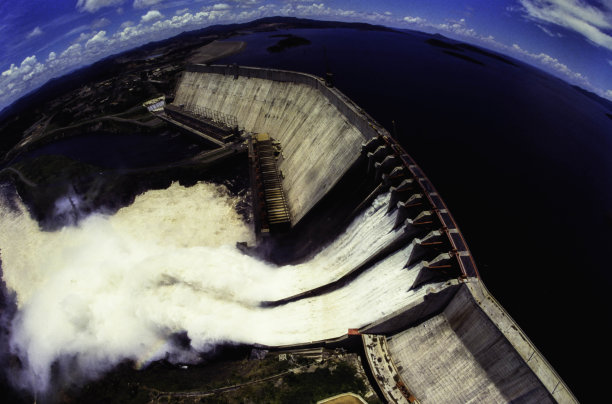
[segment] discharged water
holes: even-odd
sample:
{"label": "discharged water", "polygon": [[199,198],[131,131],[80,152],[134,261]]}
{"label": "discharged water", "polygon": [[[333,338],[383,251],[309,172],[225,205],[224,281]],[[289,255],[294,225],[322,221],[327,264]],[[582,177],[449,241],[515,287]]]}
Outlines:
{"label": "discharged water", "polygon": [[[55,232],[43,232],[18,202],[16,211],[5,201],[1,204],[0,227],[3,279],[9,289],[16,292],[18,312],[13,321],[11,348],[26,365],[22,378],[27,387],[41,389],[48,384],[51,363],[71,358],[85,374],[94,375],[129,357],[141,364],[170,355],[177,361],[197,360],[196,351],[205,351],[219,342],[257,343],[271,345],[298,343],[342,336],[350,328],[360,327],[400,308],[422,292],[409,290],[420,268],[405,269],[412,247],[408,244],[366,271],[350,284],[326,294],[271,308],[261,308],[260,302],[278,299],[325,284],[357,266],[396,238],[403,230],[393,230],[394,213],[387,213],[389,194],[380,195],[338,238],[307,262],[293,266],[278,267],[244,254],[234,246],[239,241],[253,242],[252,230],[234,210],[238,200],[220,186],[201,183],[189,188],[175,184],[164,190],[149,191],[112,216],[93,214],[74,227],[67,227]],[[172,345],[172,333],[186,332],[192,347],[186,350]]]}

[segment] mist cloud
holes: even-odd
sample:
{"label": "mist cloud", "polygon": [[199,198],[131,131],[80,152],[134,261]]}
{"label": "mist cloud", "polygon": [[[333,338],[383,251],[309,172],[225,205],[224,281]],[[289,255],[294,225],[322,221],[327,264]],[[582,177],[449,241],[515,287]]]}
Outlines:
{"label": "mist cloud", "polygon": [[[372,268],[348,286],[324,295],[273,308],[260,308],[260,302],[280,299],[325,284],[358,265],[402,232],[392,230],[395,217],[386,213],[387,195],[380,196],[343,234],[311,260],[296,266],[277,267],[241,253],[234,245],[239,241],[253,242],[253,231],[234,210],[238,200],[221,187],[202,183],[187,189],[176,184],[165,190],[150,191],[138,197],[133,204],[110,216],[94,214],[74,225],[55,232],[43,232],[23,209],[10,209],[4,201],[0,210],[0,246],[2,253],[3,280],[8,289],[16,293],[17,313],[11,324],[10,351],[21,359],[24,368],[15,375],[20,385],[33,391],[46,392],[52,385],[52,365],[59,369],[69,369],[84,380],[96,377],[127,358],[140,365],[162,358],[186,362],[194,361],[221,341],[278,345],[317,340],[343,335],[347,329],[361,326],[402,307],[414,292],[406,292],[419,270],[403,269],[412,247],[407,247]],[[185,332],[191,343],[188,347],[175,346],[173,336]]]}

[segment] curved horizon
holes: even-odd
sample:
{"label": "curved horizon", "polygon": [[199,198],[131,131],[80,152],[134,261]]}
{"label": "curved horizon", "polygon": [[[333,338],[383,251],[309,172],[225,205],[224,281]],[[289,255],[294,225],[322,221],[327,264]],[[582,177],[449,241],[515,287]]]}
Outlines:
{"label": "curved horizon", "polygon": [[0,7],[0,35],[14,40],[0,44],[0,109],[4,109],[49,81],[112,55],[152,42],[170,38],[181,33],[221,24],[244,23],[267,17],[299,17],[322,21],[359,22],[381,25],[395,29],[408,29],[430,33],[436,33],[493,50],[525,62],[612,101],[612,4],[581,0],[556,0],[546,3],[536,0],[509,0],[484,7],[479,0],[472,0],[467,4],[445,1],[438,4],[424,4],[389,1],[356,4],[346,1],[307,2],[303,1],[230,1],[226,2],[204,1],[194,5],[183,1],[145,0],[79,0],[76,5],[58,4],[53,7],[39,0],[31,0],[21,3],[8,3]]}

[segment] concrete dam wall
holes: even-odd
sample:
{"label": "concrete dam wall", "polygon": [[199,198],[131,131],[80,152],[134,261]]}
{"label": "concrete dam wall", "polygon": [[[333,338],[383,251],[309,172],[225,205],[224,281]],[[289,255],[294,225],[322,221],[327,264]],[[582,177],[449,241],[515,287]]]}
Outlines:
{"label": "concrete dam wall", "polygon": [[283,185],[289,203],[292,225],[296,224],[337,182],[359,156],[361,145],[364,141],[377,135],[354,104],[337,90],[326,87],[323,81],[313,76],[291,72],[250,68],[234,68],[195,65],[188,68],[181,79],[177,88],[174,104],[189,110],[204,108],[237,118],[240,128],[247,132],[266,133],[281,143],[283,157],[279,160],[278,167],[284,178]]}
{"label": "concrete dam wall", "polygon": [[501,332],[473,300],[468,288],[464,285],[441,313],[416,326],[392,336],[388,341],[389,350],[405,382],[422,402],[454,402],[459,403],[476,402],[524,402],[553,403],[554,401],[546,389]]}
{"label": "concrete dam wall", "polygon": [[[366,176],[376,178],[378,195],[364,201],[365,207],[341,235],[307,262],[279,269],[289,276],[274,298],[261,307],[261,314],[287,319],[281,332],[274,334],[278,345],[292,344],[298,338],[302,344],[315,344],[345,337],[348,328],[358,328],[373,375],[386,399],[393,402],[439,403],[444,402],[512,402],[529,403],[552,402],[577,402],[567,387],[512,319],[488,293],[480,279],[469,249],[448,209],[429,180],[407,153],[370,117],[339,91],[326,86],[324,81],[309,74],[254,68],[195,65],[188,67],[177,87],[174,106],[188,111],[202,109],[234,118],[244,132],[269,134],[282,147],[277,165],[282,175],[293,226],[330,193],[360,158],[369,162]],[[308,318],[308,328],[300,321]]]}

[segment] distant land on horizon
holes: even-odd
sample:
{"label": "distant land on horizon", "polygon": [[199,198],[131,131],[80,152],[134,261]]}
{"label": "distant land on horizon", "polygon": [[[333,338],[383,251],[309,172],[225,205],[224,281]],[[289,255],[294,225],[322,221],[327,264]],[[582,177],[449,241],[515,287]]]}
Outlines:
{"label": "distant land on horizon", "polygon": [[350,28],[366,30],[385,31],[414,34],[440,39],[447,43],[455,45],[461,45],[468,49],[487,53],[523,65],[533,68],[548,76],[564,81],[586,96],[594,100],[607,108],[612,109],[612,102],[596,94],[581,87],[554,76],[538,67],[516,59],[511,56],[464,41],[455,40],[438,33],[434,34],[403,28],[396,28],[366,23],[316,20],[293,17],[276,16],[257,19],[246,23],[213,25],[200,29],[183,32],[175,36],[165,39],[148,43],[116,54],[111,55],[89,65],[81,67],[61,76],[53,78],[36,89],[28,93],[0,111],[0,125],[7,119],[37,105],[49,101],[62,93],[73,90],[94,79],[98,80],[111,78],[118,74],[113,68],[118,58],[135,57],[139,52],[145,56],[157,47],[168,46],[178,41],[193,41],[204,35],[225,35],[224,40],[239,34],[239,30],[272,31],[281,29],[302,28]]}
{"label": "distant land on horizon", "polygon": [[[19,113],[27,108],[32,107],[37,103],[42,103],[50,100],[60,92],[66,92],[74,89],[95,78],[101,79],[97,76],[114,77],[104,70],[111,69],[115,63],[115,59],[123,57],[134,57],[139,53],[147,54],[158,47],[167,46],[179,41],[192,41],[204,35],[227,35],[225,39],[238,34],[238,30],[273,31],[280,29],[301,28],[352,28],[368,30],[391,31],[398,31],[393,28],[365,23],[330,21],[323,21],[292,17],[277,16],[279,17],[267,17],[244,23],[211,25],[201,29],[186,31],[172,37],[158,41],[154,41],[122,52],[105,57],[91,64],[76,69],[59,77],[52,78],[44,84],[28,93],[0,111],[0,124],[9,117]],[[272,27],[268,24],[278,24]]]}

